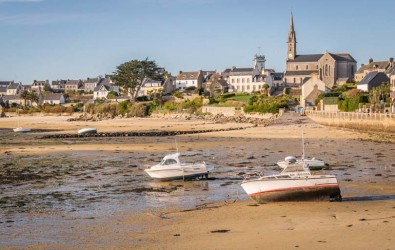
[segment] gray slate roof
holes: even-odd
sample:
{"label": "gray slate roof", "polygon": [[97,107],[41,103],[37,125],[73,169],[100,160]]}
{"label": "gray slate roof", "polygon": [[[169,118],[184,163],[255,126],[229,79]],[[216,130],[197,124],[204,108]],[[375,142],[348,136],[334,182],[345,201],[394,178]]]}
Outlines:
{"label": "gray slate roof", "polygon": [[296,55],[295,59],[293,60],[288,60],[288,62],[316,62],[324,55],[322,54],[307,54],[305,55]]}
{"label": "gray slate roof", "polygon": [[380,86],[383,82],[388,82],[389,80],[389,79],[385,73],[381,72],[370,72],[357,84],[360,85],[368,85],[368,90],[370,90],[374,87]]}
{"label": "gray slate roof", "polygon": [[60,93],[49,93],[45,95],[43,99],[47,101],[51,101],[60,100],[60,98],[64,95]]}
{"label": "gray slate roof", "polygon": [[313,73],[318,73],[318,70],[310,70],[306,71],[287,71],[285,72],[285,76],[303,76],[307,75],[308,76]]}

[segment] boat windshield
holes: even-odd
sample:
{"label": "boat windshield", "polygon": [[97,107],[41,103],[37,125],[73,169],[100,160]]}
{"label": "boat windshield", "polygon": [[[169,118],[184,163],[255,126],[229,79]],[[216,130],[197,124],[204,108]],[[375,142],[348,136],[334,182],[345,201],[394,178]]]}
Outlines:
{"label": "boat windshield", "polygon": [[177,161],[174,159],[163,159],[160,164],[161,165],[170,165],[177,164]]}
{"label": "boat windshield", "polygon": [[282,173],[297,172],[307,172],[309,171],[307,167],[306,167],[302,164],[297,164],[293,165],[289,165],[284,169]]}

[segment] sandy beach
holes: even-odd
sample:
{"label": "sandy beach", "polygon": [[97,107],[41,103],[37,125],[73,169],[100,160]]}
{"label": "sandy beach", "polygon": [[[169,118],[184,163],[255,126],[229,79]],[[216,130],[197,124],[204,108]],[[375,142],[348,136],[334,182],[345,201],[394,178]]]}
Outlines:
{"label": "sandy beach", "polygon": [[[395,249],[395,165],[394,161],[395,143],[395,134],[373,133],[327,127],[312,122],[309,118],[286,114],[271,125],[266,127],[235,123],[218,123],[204,120],[164,118],[135,118],[108,120],[97,122],[67,122],[68,116],[33,116],[0,118],[0,179],[0,249],[81,249],[288,249],[292,248],[303,249]],[[244,193],[240,186],[243,173],[258,171],[268,174],[278,171],[274,163],[288,155],[301,156],[301,135],[303,129],[305,139],[306,155],[324,159],[329,166],[325,173],[337,175],[344,202],[304,202],[257,204]],[[166,153],[175,152],[176,147],[191,161],[206,161],[215,166],[211,180],[184,182],[179,181],[162,183],[150,180],[143,171],[145,166],[157,163]],[[158,137],[78,138],[70,139],[42,139],[43,135],[52,134],[75,133],[81,127],[96,127],[98,131],[113,132],[125,131],[202,130],[214,130],[241,127],[246,129],[198,134]],[[10,131],[15,125],[33,128],[33,134],[15,134]]]}

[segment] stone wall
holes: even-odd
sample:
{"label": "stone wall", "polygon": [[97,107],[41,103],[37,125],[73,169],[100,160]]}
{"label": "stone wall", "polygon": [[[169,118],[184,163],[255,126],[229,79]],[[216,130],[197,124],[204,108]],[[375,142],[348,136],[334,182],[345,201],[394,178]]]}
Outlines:
{"label": "stone wall", "polygon": [[395,133],[395,114],[373,113],[366,113],[344,112],[336,112],[314,111],[310,111],[306,111],[306,115],[313,120],[320,124],[332,126],[348,128],[368,131],[372,131],[391,132]]}

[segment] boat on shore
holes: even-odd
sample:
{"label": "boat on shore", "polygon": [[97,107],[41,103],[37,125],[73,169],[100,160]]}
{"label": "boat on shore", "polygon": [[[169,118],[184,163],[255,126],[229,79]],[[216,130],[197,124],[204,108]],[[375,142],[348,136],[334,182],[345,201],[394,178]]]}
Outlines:
{"label": "boat on shore", "polygon": [[16,133],[24,133],[31,132],[31,129],[30,128],[18,127],[12,130]]}
{"label": "boat on shore", "polygon": [[164,157],[160,163],[150,167],[144,170],[150,177],[155,179],[162,180],[171,180],[182,179],[182,180],[194,178],[208,178],[209,168],[205,162],[199,163],[181,163],[179,159],[180,153],[176,153],[172,154],[169,154]]}
{"label": "boat on shore", "polygon": [[312,175],[307,165],[303,162],[300,163],[296,162],[287,164],[282,172],[279,174],[267,176],[260,176],[259,178],[247,179],[244,180],[241,185],[247,195],[259,203],[283,201],[299,201],[320,200],[341,201],[342,199],[340,189],[335,175]]}
{"label": "boat on shore", "polygon": [[78,132],[79,135],[88,134],[97,133],[97,129],[95,128],[81,128],[83,129],[79,129]]}
{"label": "boat on shore", "polygon": [[314,158],[306,158],[302,157],[302,159],[296,159],[296,157],[292,156],[287,156],[283,161],[279,161],[276,163],[279,167],[283,169],[286,168],[287,165],[293,162],[300,164],[303,162],[307,164],[308,168],[311,170],[322,170],[326,166],[324,161]]}

